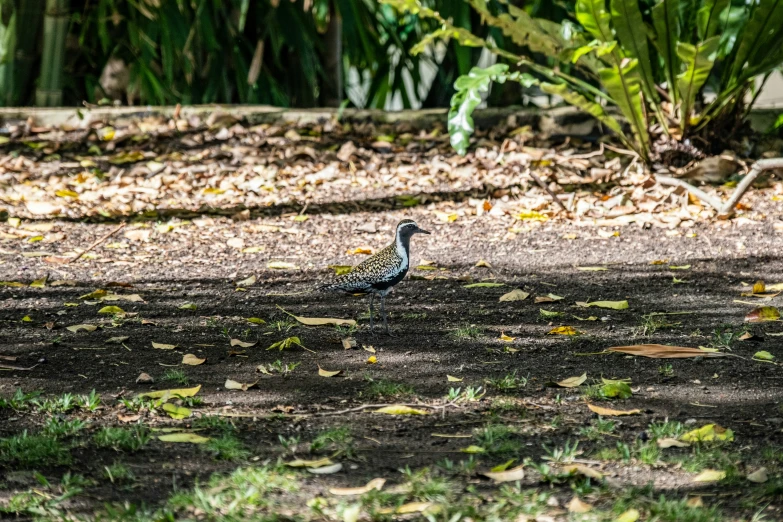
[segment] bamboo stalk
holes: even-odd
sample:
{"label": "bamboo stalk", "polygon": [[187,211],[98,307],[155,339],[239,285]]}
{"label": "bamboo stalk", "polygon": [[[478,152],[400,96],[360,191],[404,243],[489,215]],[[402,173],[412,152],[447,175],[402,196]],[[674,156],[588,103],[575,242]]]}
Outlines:
{"label": "bamboo stalk", "polygon": [[62,105],[63,72],[65,60],[65,44],[69,22],[69,12],[68,0],[47,0],[46,11],[44,19],[44,45],[39,85],[36,91],[36,106],[57,106]]}
{"label": "bamboo stalk", "polygon": [[27,105],[32,101],[29,93],[32,92],[31,85],[34,78],[33,65],[38,58],[37,49],[41,27],[41,23],[45,5],[44,0],[21,0],[16,2],[17,6],[16,27],[16,41],[14,53],[12,93],[11,91],[8,105]]}
{"label": "bamboo stalk", "polygon": [[0,0],[0,105],[11,105],[14,92],[14,58],[16,47],[16,22],[17,12],[14,5],[13,0]]}

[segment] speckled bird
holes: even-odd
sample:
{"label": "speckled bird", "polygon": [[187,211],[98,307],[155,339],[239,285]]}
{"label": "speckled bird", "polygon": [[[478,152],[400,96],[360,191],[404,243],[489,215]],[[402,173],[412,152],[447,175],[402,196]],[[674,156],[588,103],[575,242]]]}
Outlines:
{"label": "speckled bird", "polygon": [[404,219],[397,224],[394,242],[358,265],[350,272],[336,278],[333,282],[320,285],[317,290],[327,292],[331,291],[353,294],[370,294],[370,318],[371,332],[374,333],[373,306],[375,295],[381,296],[381,314],[386,333],[390,335],[385,310],[385,298],[391,291],[405,276],[409,267],[411,237],[417,233],[431,234],[427,231],[422,229],[411,219]]}

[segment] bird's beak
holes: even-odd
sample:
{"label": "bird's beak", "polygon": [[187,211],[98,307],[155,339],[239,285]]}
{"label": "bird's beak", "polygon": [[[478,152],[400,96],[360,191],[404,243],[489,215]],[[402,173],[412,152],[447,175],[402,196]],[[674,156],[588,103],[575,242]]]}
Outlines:
{"label": "bird's beak", "polygon": [[430,235],[431,234],[430,232],[423,229],[417,227],[416,232],[419,233]]}

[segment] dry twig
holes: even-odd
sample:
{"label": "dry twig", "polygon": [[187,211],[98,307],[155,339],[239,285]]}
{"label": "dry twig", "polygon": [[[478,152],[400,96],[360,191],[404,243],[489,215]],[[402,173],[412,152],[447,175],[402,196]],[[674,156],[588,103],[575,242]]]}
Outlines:
{"label": "dry twig", "polygon": [[76,257],[70,260],[69,263],[72,263],[76,261],[96,247],[121,230],[127,225],[127,223],[123,223],[117,227],[109,233],[100,238],[91,244]]}

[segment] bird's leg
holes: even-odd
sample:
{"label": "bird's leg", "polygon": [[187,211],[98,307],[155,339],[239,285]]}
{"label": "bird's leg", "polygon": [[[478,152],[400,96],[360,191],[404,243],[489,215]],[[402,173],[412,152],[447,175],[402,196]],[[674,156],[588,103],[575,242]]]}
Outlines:
{"label": "bird's leg", "polygon": [[381,295],[381,311],[383,322],[384,328],[387,335],[394,337],[391,333],[388,326],[387,322],[387,318],[385,310],[385,295]]}
{"label": "bird's leg", "polygon": [[369,305],[370,311],[370,318],[371,334],[375,335],[374,334],[374,326],[373,317],[374,313],[373,308],[374,294],[370,292],[370,307]]}

